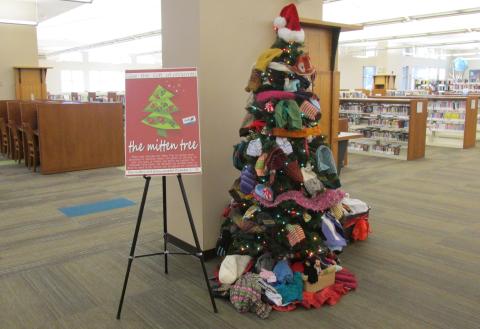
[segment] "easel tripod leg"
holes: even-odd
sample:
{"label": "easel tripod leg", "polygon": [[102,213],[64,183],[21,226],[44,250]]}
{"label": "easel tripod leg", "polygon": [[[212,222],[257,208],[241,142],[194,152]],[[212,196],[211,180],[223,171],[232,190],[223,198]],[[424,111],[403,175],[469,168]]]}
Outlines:
{"label": "easel tripod leg", "polygon": [[137,221],[133,238],[130,253],[126,272],[121,296],[118,308],[117,315],[117,319],[120,319],[125,295],[132,263],[134,258],[137,241],[142,219],[146,201],[149,185],[151,178],[150,176],[142,176],[145,180],[145,184],[140,207],[137,219]]}
{"label": "easel tripod leg", "polygon": [[168,239],[167,218],[167,197],[166,180],[166,176],[162,176],[162,188],[163,192],[162,196],[163,202],[163,220],[164,242],[164,252],[165,250],[164,259],[164,270],[167,275],[168,273]]}
{"label": "easel tripod leg", "polygon": [[212,291],[205,266],[204,257],[203,253],[201,249],[195,226],[189,205],[188,200],[182,178],[181,174],[178,174],[177,176],[182,195],[185,206],[187,213],[188,218],[191,228],[195,243],[197,251],[198,256],[200,260],[205,280],[208,290],[214,312],[218,314],[218,312]]}

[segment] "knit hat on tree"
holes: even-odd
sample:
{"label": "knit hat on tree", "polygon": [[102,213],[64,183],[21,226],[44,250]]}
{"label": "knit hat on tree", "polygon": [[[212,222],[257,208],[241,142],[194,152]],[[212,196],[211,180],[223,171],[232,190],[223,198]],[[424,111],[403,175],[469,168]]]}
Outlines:
{"label": "knit hat on tree", "polygon": [[274,19],[274,26],[277,31],[278,37],[287,42],[294,42],[303,43],[305,38],[304,30],[300,26],[300,21],[296,7],[293,3],[284,7],[281,11],[279,16]]}

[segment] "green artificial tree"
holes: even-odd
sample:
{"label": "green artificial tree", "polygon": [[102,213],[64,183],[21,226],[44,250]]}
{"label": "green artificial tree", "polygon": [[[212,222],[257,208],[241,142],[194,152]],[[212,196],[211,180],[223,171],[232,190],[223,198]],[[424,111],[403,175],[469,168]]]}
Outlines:
{"label": "green artificial tree", "polygon": [[148,116],[143,119],[142,123],[156,129],[159,136],[166,137],[168,130],[177,130],[181,128],[175,121],[172,114],[178,110],[171,98],[175,95],[160,85],[159,84],[149,98],[149,104],[144,108],[144,112],[149,112]]}
{"label": "green artificial tree", "polygon": [[332,156],[319,127],[321,115],[320,102],[313,90],[316,74],[308,55],[303,49],[304,33],[297,21],[287,27],[282,20],[275,22],[278,37],[272,46],[260,55],[253,70],[246,90],[252,93],[246,108],[246,117],[240,129],[240,136],[244,138],[239,144],[235,145],[233,157],[234,165],[241,173],[229,192],[233,199],[226,209],[217,248],[217,254],[241,254],[256,257],[269,251],[273,256],[300,260],[342,249],[325,243],[328,239],[322,229],[322,222],[328,220],[340,229],[338,220],[343,215],[341,201],[345,194],[339,189],[340,183]]}

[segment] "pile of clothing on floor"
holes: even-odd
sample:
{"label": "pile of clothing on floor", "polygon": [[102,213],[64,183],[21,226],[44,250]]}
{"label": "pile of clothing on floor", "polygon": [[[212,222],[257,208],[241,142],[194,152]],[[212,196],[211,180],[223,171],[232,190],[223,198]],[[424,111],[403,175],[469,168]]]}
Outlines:
{"label": "pile of clothing on floor", "polygon": [[229,299],[233,306],[241,313],[250,312],[256,313],[262,319],[268,318],[272,310],[285,312],[295,310],[299,304],[306,308],[318,308],[325,304],[334,305],[340,300],[342,296],[357,287],[357,281],[354,275],[340,265],[338,257],[334,252],[324,257],[313,257],[302,262],[291,262],[285,258],[276,259],[268,252],[255,259],[248,255],[229,255],[225,257],[216,273],[218,284],[214,289],[214,293],[218,297]]}

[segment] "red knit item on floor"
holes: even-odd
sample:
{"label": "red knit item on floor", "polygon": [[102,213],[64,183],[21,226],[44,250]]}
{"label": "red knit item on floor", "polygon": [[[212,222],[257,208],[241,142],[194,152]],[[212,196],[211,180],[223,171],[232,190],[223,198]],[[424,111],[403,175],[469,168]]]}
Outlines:
{"label": "red knit item on floor", "polygon": [[355,275],[346,269],[344,267],[343,269],[335,274],[335,283],[338,284],[343,284],[345,288],[349,290],[353,290],[357,288],[358,284]]}
{"label": "red knit item on floor", "polygon": [[365,241],[368,237],[368,234],[371,233],[368,221],[364,220],[366,219],[360,218],[356,223],[353,229],[352,234],[352,239],[355,240]]}
{"label": "red knit item on floor", "polygon": [[303,299],[302,304],[306,309],[313,308],[318,308],[325,304],[330,305],[335,305],[341,298],[345,294],[349,291],[344,285],[340,283],[333,284],[335,285],[327,287],[316,293],[303,291]]}

